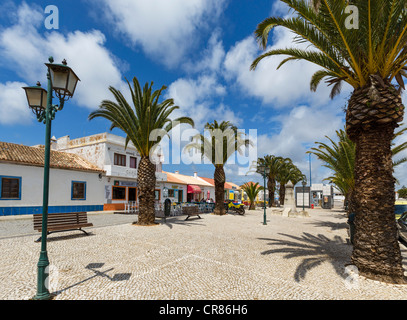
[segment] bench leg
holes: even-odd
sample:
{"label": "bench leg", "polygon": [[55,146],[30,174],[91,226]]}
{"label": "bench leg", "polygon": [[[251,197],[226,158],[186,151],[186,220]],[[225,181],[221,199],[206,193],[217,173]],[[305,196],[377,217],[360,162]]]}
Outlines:
{"label": "bench leg", "polygon": [[81,228],[78,229],[83,232],[87,235],[89,235],[89,233],[88,233],[84,230]]}
{"label": "bench leg", "polygon": [[[192,215],[188,215],[186,219],[183,221],[187,221],[191,216]],[[199,219],[201,219],[200,215],[197,215]]]}

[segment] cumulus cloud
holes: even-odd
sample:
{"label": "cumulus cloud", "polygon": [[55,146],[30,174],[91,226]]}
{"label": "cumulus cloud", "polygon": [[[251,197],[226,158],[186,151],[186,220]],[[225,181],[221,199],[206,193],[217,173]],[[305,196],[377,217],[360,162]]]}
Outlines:
{"label": "cumulus cloud", "polygon": [[[323,84],[321,84],[316,93],[310,91],[310,83],[311,77],[315,72],[322,68],[305,61],[293,61],[287,63],[277,70],[279,63],[283,60],[285,56],[278,56],[266,58],[262,60],[254,71],[250,71],[250,66],[257,56],[263,53],[253,37],[248,37],[236,43],[226,55],[224,66],[224,74],[226,79],[231,83],[235,83],[249,96],[258,98],[262,100],[263,104],[272,106],[275,108],[286,108],[301,103],[307,103],[315,105],[321,105],[329,103],[329,96],[330,88]],[[297,45],[293,43],[293,36],[289,30],[278,27],[274,31],[272,41],[272,45],[268,47],[266,51],[296,46],[304,48],[305,44]],[[350,89],[344,84],[343,91]]]}
{"label": "cumulus cloud", "polygon": [[70,32],[65,35],[55,31],[43,34],[39,33],[39,28],[45,18],[39,8],[23,3],[18,9],[16,23],[9,27],[0,30],[0,57],[4,67],[13,66],[13,70],[25,81],[34,85],[38,80],[46,85],[46,69],[43,63],[48,62],[48,57],[52,55],[56,63],[60,63],[63,59],[67,60],[68,64],[77,74],[81,80],[77,87],[74,100],[78,105],[93,109],[97,108],[100,102],[109,96],[108,86],[111,85],[123,89],[124,83],[121,78],[121,73],[116,59],[104,45],[106,41],[105,36],[99,30],[93,30],[86,32],[78,31]]}
{"label": "cumulus cloud", "polygon": [[225,95],[226,93],[226,89],[218,80],[216,75],[201,75],[196,78],[180,78],[170,84],[166,93],[166,98],[173,98],[176,105],[180,106],[180,109],[176,112],[174,112],[174,117],[184,115],[189,116],[193,118],[198,129],[202,129],[206,122],[211,122],[214,118],[218,121],[228,120],[237,125],[241,125],[242,123],[241,118],[228,106],[226,104],[217,102],[216,99]]}
{"label": "cumulus cloud", "polygon": [[27,86],[27,84],[22,82],[7,82],[4,84],[0,83],[0,124],[4,125],[23,124],[30,123],[33,116],[29,108],[28,108],[26,96],[22,88],[23,87]]}
{"label": "cumulus cloud", "polygon": [[[279,117],[274,120],[279,122],[281,126],[281,131],[277,134],[262,134],[258,136],[258,153],[259,157],[269,154],[291,158],[303,173],[308,173],[309,170],[308,161],[309,156],[305,153],[312,147],[316,147],[315,142],[327,142],[326,136],[335,139],[336,135],[335,131],[343,128],[343,112],[333,104],[331,107],[319,107],[302,105],[292,108],[288,114]],[[312,161],[313,181],[320,181],[328,176],[327,170],[323,167],[321,162],[314,157]]]}
{"label": "cumulus cloud", "polygon": [[219,17],[225,4],[225,0],[152,0],[148,1],[142,0],[104,0],[104,10],[105,14],[116,30],[132,43],[136,47],[141,47],[143,51],[153,59],[161,62],[168,67],[173,67],[178,65],[186,54],[197,44],[202,30],[207,30],[211,23]]}

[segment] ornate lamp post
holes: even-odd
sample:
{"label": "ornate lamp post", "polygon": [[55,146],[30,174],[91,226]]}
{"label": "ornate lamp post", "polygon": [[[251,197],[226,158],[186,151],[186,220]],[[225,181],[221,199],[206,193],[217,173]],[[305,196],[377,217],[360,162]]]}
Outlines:
{"label": "ornate lamp post", "polygon": [[[262,176],[264,180],[264,198],[263,200],[264,206],[263,225],[267,225],[266,220],[266,203],[265,198],[266,200],[265,194],[266,196],[266,176],[267,178],[270,172],[270,168],[264,165],[259,165],[258,167],[258,171]],[[270,195],[269,196],[270,198]]]}
{"label": "ornate lamp post", "polygon": [[[36,86],[22,88],[25,90],[29,106],[36,116],[38,121],[46,124],[44,160],[44,175],[43,198],[42,221],[42,226],[41,249],[39,261],[37,265],[38,269],[37,286],[37,295],[32,299],[39,300],[44,300],[52,298],[48,289],[48,269],[49,263],[46,244],[47,238],[48,205],[49,191],[49,176],[50,154],[51,122],[55,117],[55,113],[63,109],[64,102],[73,96],[76,86],[79,79],[70,67],[68,67],[65,60],[60,64],[53,64],[54,60],[50,56],[49,63],[45,64],[48,69],[47,77],[48,81],[48,90],[43,89],[38,81]],[[59,105],[52,105],[53,92],[54,91],[59,100]]]}

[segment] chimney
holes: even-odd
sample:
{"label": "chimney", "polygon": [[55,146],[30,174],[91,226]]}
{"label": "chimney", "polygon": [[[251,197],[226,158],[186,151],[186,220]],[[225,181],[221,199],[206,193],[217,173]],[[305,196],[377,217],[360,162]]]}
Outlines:
{"label": "chimney", "polygon": [[178,169],[176,172],[175,170],[175,174],[179,174],[179,173]]}
{"label": "chimney", "polygon": [[194,178],[197,178],[197,172],[194,172]]}
{"label": "chimney", "polygon": [[56,140],[55,136],[53,136],[50,141],[50,146],[51,150],[57,150],[57,138]]}
{"label": "chimney", "polygon": [[68,148],[68,145],[70,140],[70,136],[68,135],[63,137],[62,137],[58,139],[57,138],[56,145],[57,143],[57,148],[58,150],[62,150]]}

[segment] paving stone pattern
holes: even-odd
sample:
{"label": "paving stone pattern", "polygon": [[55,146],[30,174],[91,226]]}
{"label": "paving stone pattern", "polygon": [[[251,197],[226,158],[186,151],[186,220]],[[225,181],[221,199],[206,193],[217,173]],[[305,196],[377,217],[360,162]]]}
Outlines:
{"label": "paving stone pattern", "polygon": [[[161,299],[230,300],[313,299],[325,300],[336,299],[407,299],[407,286],[386,284],[362,278],[344,267],[350,260],[352,248],[348,243],[346,216],[342,210],[309,210],[309,217],[283,217],[280,212],[267,210],[267,225],[263,225],[263,209],[247,211],[245,216],[235,215],[217,216],[210,214],[201,214],[202,219],[192,218],[184,222],[185,216],[169,217],[165,223],[150,227],[135,226],[130,223],[136,220],[136,216],[103,213],[89,214],[89,221],[95,224],[88,236],[78,231],[51,234],[48,238],[48,254],[50,262],[50,291],[56,294],[55,299],[67,300],[76,299],[141,299],[156,300]],[[32,231],[32,219],[0,219],[0,282],[2,286],[0,299],[31,299],[36,293],[36,266],[39,258],[40,244],[34,242],[40,233]],[[401,244],[405,268],[407,263],[407,248]]]}

